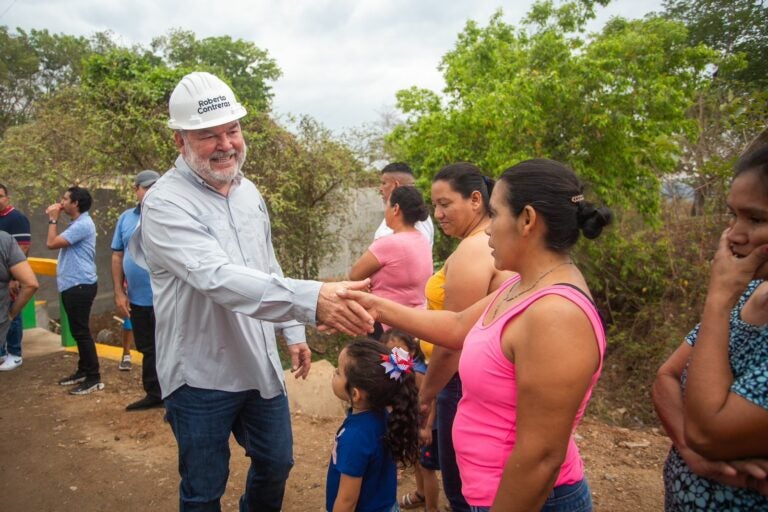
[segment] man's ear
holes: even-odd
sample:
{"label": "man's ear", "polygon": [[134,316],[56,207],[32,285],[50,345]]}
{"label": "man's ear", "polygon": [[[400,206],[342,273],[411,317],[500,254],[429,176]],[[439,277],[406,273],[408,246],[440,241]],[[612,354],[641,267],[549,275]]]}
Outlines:
{"label": "man's ear", "polygon": [[185,142],[184,139],[179,131],[175,131],[174,134],[174,139],[177,146],[180,152],[183,152],[185,146]]}

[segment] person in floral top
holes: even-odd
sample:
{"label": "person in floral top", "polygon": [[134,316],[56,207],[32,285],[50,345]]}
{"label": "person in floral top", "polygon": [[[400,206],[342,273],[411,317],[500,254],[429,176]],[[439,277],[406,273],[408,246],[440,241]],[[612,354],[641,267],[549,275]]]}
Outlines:
{"label": "person in floral top", "polygon": [[731,221],[721,238],[712,266],[710,281],[701,322],[662,366],[653,387],[653,399],[658,414],[673,444],[664,469],[665,511],[745,511],[768,510],[768,284],[765,280],[768,276],[768,145],[743,157],[738,164],[727,202]]}

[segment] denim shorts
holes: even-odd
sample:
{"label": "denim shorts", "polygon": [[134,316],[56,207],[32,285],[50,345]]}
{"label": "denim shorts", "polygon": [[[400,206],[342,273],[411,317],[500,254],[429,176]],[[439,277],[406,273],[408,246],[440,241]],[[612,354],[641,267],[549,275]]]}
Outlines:
{"label": "denim shorts", "polygon": [[[550,494],[541,510],[543,512],[590,512],[593,510],[592,506],[591,493],[586,478],[574,484],[557,486]],[[470,506],[471,512],[489,512],[491,507],[482,507]]]}
{"label": "denim shorts", "polygon": [[420,451],[419,463],[423,468],[436,471],[440,470],[438,445],[437,438],[437,429],[432,429],[432,441],[430,445],[422,447]]}

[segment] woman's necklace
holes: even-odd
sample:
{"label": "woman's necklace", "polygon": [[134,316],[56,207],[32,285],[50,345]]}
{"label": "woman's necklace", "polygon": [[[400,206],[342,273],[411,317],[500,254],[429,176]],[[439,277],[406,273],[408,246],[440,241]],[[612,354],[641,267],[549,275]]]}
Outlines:
{"label": "woman's necklace", "polygon": [[511,302],[513,301],[522,295],[530,291],[536,287],[542,279],[561,266],[574,264],[572,261],[567,261],[554,266],[540,275],[532,285],[521,291],[512,295],[512,293],[522,281],[518,281],[514,286],[510,287],[503,298],[499,300],[494,310],[494,319],[498,314],[499,309],[503,302]]}

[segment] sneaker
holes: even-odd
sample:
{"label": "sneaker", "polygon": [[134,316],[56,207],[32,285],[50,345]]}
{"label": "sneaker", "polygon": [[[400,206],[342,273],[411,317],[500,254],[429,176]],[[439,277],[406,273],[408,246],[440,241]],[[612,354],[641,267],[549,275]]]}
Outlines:
{"label": "sneaker", "polygon": [[163,400],[159,398],[147,395],[143,398],[126,406],[126,411],[131,411],[144,410],[163,406]]}
{"label": "sneaker", "polygon": [[9,354],[5,359],[1,365],[0,363],[0,371],[10,371],[15,369],[22,365],[22,356],[14,356]]}
{"label": "sneaker", "polygon": [[121,360],[118,365],[118,369],[121,371],[130,371],[132,367],[131,358],[130,354],[127,354],[123,355]]}
{"label": "sneaker", "polygon": [[83,382],[69,391],[70,394],[75,395],[85,395],[97,391],[104,389],[105,385],[99,381],[95,381],[89,382],[83,381]]}
{"label": "sneaker", "polygon": [[85,374],[78,372],[73,373],[73,374],[58,381],[58,384],[62,386],[67,386],[77,384],[84,382],[86,378]]}

